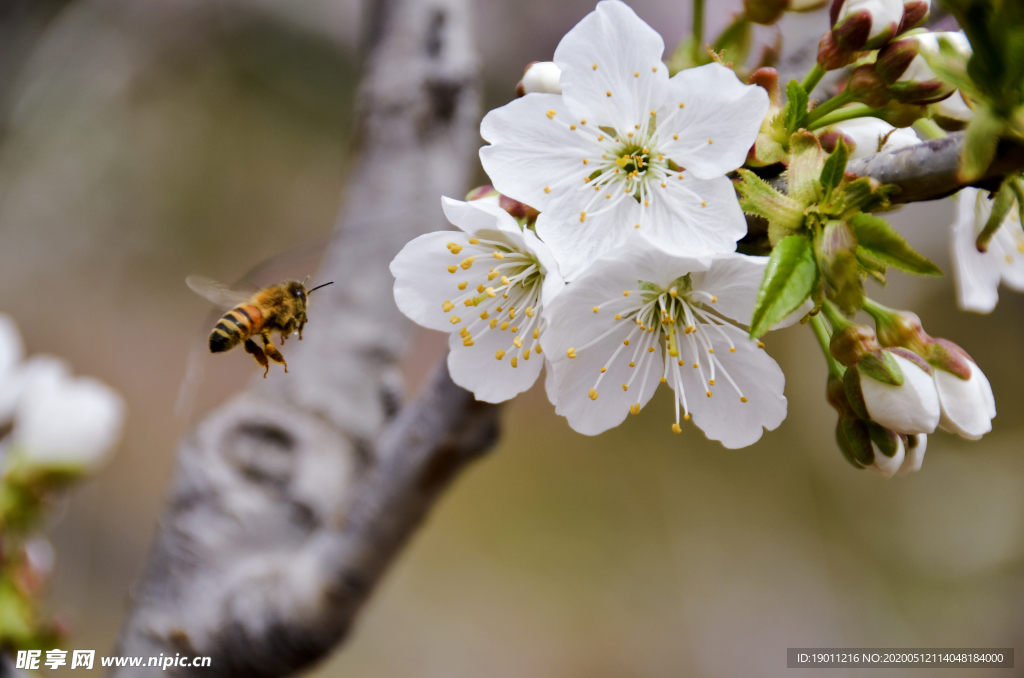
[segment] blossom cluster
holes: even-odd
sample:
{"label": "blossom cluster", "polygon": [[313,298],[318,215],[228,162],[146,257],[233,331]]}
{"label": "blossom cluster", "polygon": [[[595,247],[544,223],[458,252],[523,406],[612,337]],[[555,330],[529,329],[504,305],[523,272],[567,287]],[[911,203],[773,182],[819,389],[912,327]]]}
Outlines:
{"label": "blossom cluster", "polygon": [[[833,2],[832,28],[823,39],[818,64],[803,84],[790,83],[784,106],[775,69],[761,68],[743,77],[714,52],[671,69],[663,60],[662,37],[620,0],[603,0],[560,40],[552,61],[528,64],[512,102],[489,112],[481,122],[481,162],[493,185],[472,191],[465,201],[443,198],[443,211],[457,230],[423,235],[407,244],[391,264],[396,304],[409,318],[426,327],[450,333],[448,367],[453,380],[484,402],[502,402],[530,388],[544,370],[547,397],[573,429],[592,436],[616,426],[648,404],[660,384],[667,384],[674,402],[673,433],[692,421],[708,437],[731,449],[750,445],[785,420],[785,377],[760,338],[771,329],[809,320],[822,342],[831,371],[827,398],[840,414],[836,441],[851,463],[890,475],[920,468],[928,435],[938,427],[974,439],[990,430],[996,407],[987,380],[966,352],[864,297],[862,278],[883,279],[887,265],[925,276],[940,272],[871,211],[887,209],[889,189],[869,179],[852,180],[843,173],[848,160],[917,145],[921,138],[907,127],[956,91],[930,69],[928,58],[954,45],[969,54],[964,37],[912,32],[928,13],[928,0],[850,0]],[[854,64],[847,90],[815,108],[806,96],[826,70]],[[812,10],[823,3],[765,3],[751,0],[744,5],[751,20],[771,24],[785,11]],[[782,195],[746,168],[786,170],[790,194]],[[879,333],[845,319],[862,308],[874,314]],[[751,239],[745,211],[768,221],[768,234]]]}

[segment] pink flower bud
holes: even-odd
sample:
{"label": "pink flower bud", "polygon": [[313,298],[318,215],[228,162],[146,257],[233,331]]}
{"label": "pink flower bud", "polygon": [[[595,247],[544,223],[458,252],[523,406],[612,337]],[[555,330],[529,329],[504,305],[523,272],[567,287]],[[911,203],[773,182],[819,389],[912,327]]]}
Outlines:
{"label": "pink flower bud", "polygon": [[930,0],[903,0],[904,10],[902,22],[899,30],[899,34],[905,32],[921,25],[927,18],[930,12]]}
{"label": "pink flower bud", "polygon": [[849,51],[877,49],[893,38],[903,20],[904,9],[902,0],[834,0],[831,9],[832,33],[840,47]]}
{"label": "pink flower bud", "polygon": [[880,108],[886,105],[892,98],[889,88],[876,71],[876,64],[865,64],[855,68],[850,77],[847,87],[855,96],[857,101],[861,102],[873,108]]}
{"label": "pink flower bud", "polygon": [[481,201],[499,206],[516,219],[528,225],[533,224],[539,215],[539,211],[523,203],[508,197],[495,190],[492,186],[484,185],[470,191],[466,197],[466,202]]}
{"label": "pink flower bud", "polygon": [[744,0],[744,8],[746,15],[752,22],[763,25],[770,25],[775,23],[782,15],[790,3],[790,0]]}
{"label": "pink flower bud", "polygon": [[824,34],[819,42],[817,58],[817,62],[824,70],[829,71],[840,69],[848,65],[853,61],[857,55],[857,50],[848,50],[840,46],[833,33],[830,31]]}
{"label": "pink flower bud", "polygon": [[938,56],[940,49],[940,39],[948,42],[958,52],[966,58],[971,52],[969,43],[962,32],[944,32],[940,33],[918,33],[888,44],[879,53],[876,63],[876,72],[889,87],[893,97],[902,102],[922,104],[942,100],[954,92],[955,88],[939,79],[928,63],[928,57]]}

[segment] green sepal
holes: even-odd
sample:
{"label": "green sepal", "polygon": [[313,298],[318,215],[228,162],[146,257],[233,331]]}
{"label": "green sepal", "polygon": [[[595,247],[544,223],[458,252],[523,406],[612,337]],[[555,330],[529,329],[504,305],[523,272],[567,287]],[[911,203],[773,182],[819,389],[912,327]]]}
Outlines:
{"label": "green sepal", "polygon": [[804,127],[808,111],[809,96],[797,80],[790,80],[786,87],[787,101],[780,114],[786,133],[791,134]]}
{"label": "green sepal", "polygon": [[856,362],[855,369],[860,372],[862,376],[871,378],[877,381],[894,386],[902,386],[904,382],[903,372],[889,351],[879,350],[864,355]]}
{"label": "green sepal", "polygon": [[740,197],[739,204],[745,213],[763,216],[769,223],[768,233],[770,242],[775,245],[785,237],[794,233],[802,227],[804,222],[804,206],[792,198],[775,189],[748,169],[739,169],[738,172],[743,181],[735,183],[735,187]]}
{"label": "green sepal", "polygon": [[889,196],[898,189],[892,185],[883,185],[876,180],[868,177],[861,177],[844,184],[841,195],[841,202],[837,201],[835,207],[830,206],[830,212],[845,219],[851,218],[860,212],[867,212],[884,211],[890,207]]}
{"label": "green sepal", "polygon": [[857,416],[865,421],[871,418],[867,411],[860,384],[860,374],[855,367],[848,368],[843,376],[843,382],[847,401],[850,407]]}
{"label": "green sepal", "polygon": [[756,301],[750,329],[750,338],[758,338],[801,306],[811,294],[817,280],[818,272],[811,243],[803,236],[791,235],[781,240],[772,251]]}
{"label": "green sepal", "polygon": [[820,178],[821,185],[826,195],[839,186],[843,180],[846,166],[849,158],[849,150],[845,143],[844,137],[841,134],[835,148],[824,163]]}
{"label": "green sepal", "polygon": [[874,459],[874,454],[866,422],[858,417],[847,415],[839,416],[836,428],[836,440],[841,452],[848,462],[855,467],[861,469],[871,465]]}
{"label": "green sepal", "polygon": [[991,202],[992,208],[990,216],[981,232],[977,237],[976,243],[978,250],[983,252],[987,251],[989,243],[996,232],[1003,224],[1012,207],[1017,196],[1012,186],[1013,177],[1008,177],[999,188]]}
{"label": "green sepal", "polygon": [[1004,121],[996,115],[988,105],[982,105],[977,110],[967,129],[966,133],[960,175],[966,181],[973,181],[984,175],[995,156],[1000,135],[1004,127]]}
{"label": "green sepal", "polygon": [[788,190],[791,197],[803,205],[808,205],[820,202],[823,196],[820,180],[826,157],[818,139],[812,132],[802,131],[793,134],[790,138],[790,162],[787,174]]}
{"label": "green sepal", "polygon": [[886,264],[876,259],[868,254],[863,249],[858,249],[855,255],[862,271],[884,286],[887,284],[886,276],[887,270]]}
{"label": "green sepal", "polygon": [[868,214],[858,214],[850,222],[858,241],[858,253],[872,257],[884,263],[914,274],[929,276],[943,276],[942,271],[935,264],[912,248],[902,236],[884,219]]}
{"label": "green sepal", "polygon": [[866,421],[866,426],[871,440],[882,454],[890,458],[894,457],[899,448],[899,439],[898,435],[873,421]]}

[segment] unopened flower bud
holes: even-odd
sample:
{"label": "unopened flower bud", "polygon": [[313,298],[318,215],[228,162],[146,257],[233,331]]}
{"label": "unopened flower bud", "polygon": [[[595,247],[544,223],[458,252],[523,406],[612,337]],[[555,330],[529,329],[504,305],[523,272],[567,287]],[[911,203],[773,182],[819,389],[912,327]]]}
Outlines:
{"label": "unopened flower bud", "polygon": [[907,350],[898,348],[887,348],[861,357],[855,365],[846,370],[844,377],[847,397],[854,410],[860,415],[898,433],[909,434],[931,433],[938,426],[940,415],[940,405],[930,366],[921,357]]}
{"label": "unopened flower bud", "polygon": [[873,117],[877,118],[896,128],[902,129],[909,127],[918,120],[927,116],[927,106],[919,104],[909,104],[893,100],[883,107],[873,113]]}
{"label": "unopened flower bud", "polygon": [[831,8],[832,32],[839,46],[848,51],[869,50],[879,48],[895,36],[899,27],[903,20],[904,9],[902,0],[834,0]]}
{"label": "unopened flower bud", "polygon": [[921,434],[917,435],[910,435],[906,437],[904,460],[898,471],[900,475],[905,475],[911,472],[915,472],[920,471],[927,446],[927,434]]}
{"label": "unopened flower bud", "polygon": [[765,90],[769,96],[769,109],[768,118],[774,117],[772,108],[776,114],[782,105],[779,83],[779,74],[776,68],[770,67],[762,67],[752,72],[749,77],[749,84],[758,86]]}
{"label": "unopened flower bud", "polygon": [[872,447],[873,457],[872,462],[866,468],[888,479],[897,473],[904,464],[906,449],[904,442],[904,437],[891,430],[872,422],[866,422]]}
{"label": "unopened flower bud", "polygon": [[833,333],[830,343],[830,353],[842,365],[849,367],[857,363],[859,359],[865,355],[877,352],[881,349],[874,332],[870,327],[856,323],[851,323]]}
{"label": "unopened flower bud", "polygon": [[822,136],[822,147],[828,149],[829,145],[834,146],[838,141],[837,137],[841,134],[849,150],[851,160],[869,156],[879,152],[890,151],[922,143],[913,131],[908,129],[898,129],[887,123],[876,118],[857,118],[831,125]]}
{"label": "unopened flower bud", "polygon": [[744,8],[746,15],[752,22],[763,25],[772,25],[780,18],[790,3],[789,0],[744,0]]}
{"label": "unopened flower bud", "polygon": [[924,23],[930,12],[930,0],[903,0],[904,9],[902,22],[899,31],[900,34],[917,27]]}
{"label": "unopened flower bud", "polygon": [[931,368],[941,410],[939,425],[944,430],[972,440],[979,439],[991,430],[991,421],[996,414],[994,397],[987,378],[966,351],[954,343],[944,339],[931,337],[924,331],[919,316],[909,311],[893,311],[870,301],[865,307],[875,320],[878,331],[878,339],[883,346],[902,347],[911,351],[925,360]]}
{"label": "unopened flower bud", "polygon": [[499,206],[524,225],[530,225],[534,223],[539,215],[539,211],[521,202],[515,200],[496,191],[492,186],[484,185],[470,191],[466,197],[466,202],[478,201]]}
{"label": "unopened flower bud", "polygon": [[817,57],[817,64],[827,71],[831,71],[843,68],[853,62],[858,54],[858,50],[849,50],[844,48],[840,45],[831,31],[827,31],[822,37],[819,42]]}
{"label": "unopened flower bud", "polygon": [[523,76],[516,88],[517,98],[533,92],[556,94],[562,94],[560,79],[561,72],[558,66],[553,62],[532,62],[525,67]]}
{"label": "unopened flower bud", "polygon": [[876,71],[875,64],[864,64],[856,68],[851,75],[846,88],[855,96],[856,100],[874,108],[882,108],[892,99],[892,95],[887,85]]}
{"label": "unopened flower bud", "polygon": [[888,44],[879,53],[875,64],[876,72],[889,87],[893,97],[902,102],[919,104],[936,102],[951,95],[956,88],[940,80],[928,63],[927,58],[940,53],[940,40],[944,40],[966,59],[970,56],[971,48],[963,32],[915,33],[914,34]]}
{"label": "unopened flower bud", "polygon": [[831,220],[824,227],[822,237],[822,252],[827,263],[831,263],[837,254],[842,251],[855,252],[857,245],[856,237],[847,221]]}

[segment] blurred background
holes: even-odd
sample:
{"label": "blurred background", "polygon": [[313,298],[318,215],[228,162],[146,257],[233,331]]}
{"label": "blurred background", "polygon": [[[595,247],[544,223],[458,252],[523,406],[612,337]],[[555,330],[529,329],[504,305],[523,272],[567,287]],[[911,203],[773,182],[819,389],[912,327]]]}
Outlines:
{"label": "blurred background", "polygon": [[[507,407],[501,445],[457,481],[378,590],[345,649],[315,669],[315,676],[522,677],[728,676],[785,674],[787,646],[1000,647],[1019,645],[1024,627],[1024,422],[1018,413],[1024,398],[1024,297],[1005,291],[991,317],[956,311],[951,280],[918,280],[896,273],[877,299],[919,312],[929,332],[963,344],[989,375],[1000,408],[992,433],[976,444],[939,433],[931,437],[921,473],[888,481],[849,466],[832,442],[835,414],[823,399],[825,366],[810,331],[799,326],[771,335],[766,342],[788,377],[789,418],[747,450],[727,451],[692,427],[671,436],[671,401],[663,393],[639,416],[597,439],[575,434],[535,388]],[[156,525],[173,469],[175,445],[189,423],[174,416],[174,404],[192,345],[206,337],[208,306],[182,282],[192,272],[233,281],[267,257],[327,235],[338,213],[347,174],[361,17],[358,0],[0,0],[0,310],[17,319],[31,353],[54,353],[121,390],[131,408],[124,442],[110,465],[69,499],[49,529],[58,557],[48,606],[74,629],[65,647],[110,652]],[[549,59],[560,36],[592,8],[591,0],[480,0],[475,17],[487,108],[507,102],[526,62]],[[913,244],[949,272],[948,231],[954,207],[949,200],[904,208],[893,220]],[[195,411],[208,409],[255,373],[251,359],[237,351],[210,362]],[[689,30],[689,2],[638,0],[630,4],[673,45]],[[783,19],[794,70],[812,58],[827,12]],[[738,1],[708,3],[708,36],[727,24]],[[301,246],[282,266],[298,278],[313,270]],[[427,363],[445,342],[424,335],[417,361]],[[962,670],[947,675],[1016,675],[1015,671]],[[758,28],[758,40],[771,43],[777,28]]]}

